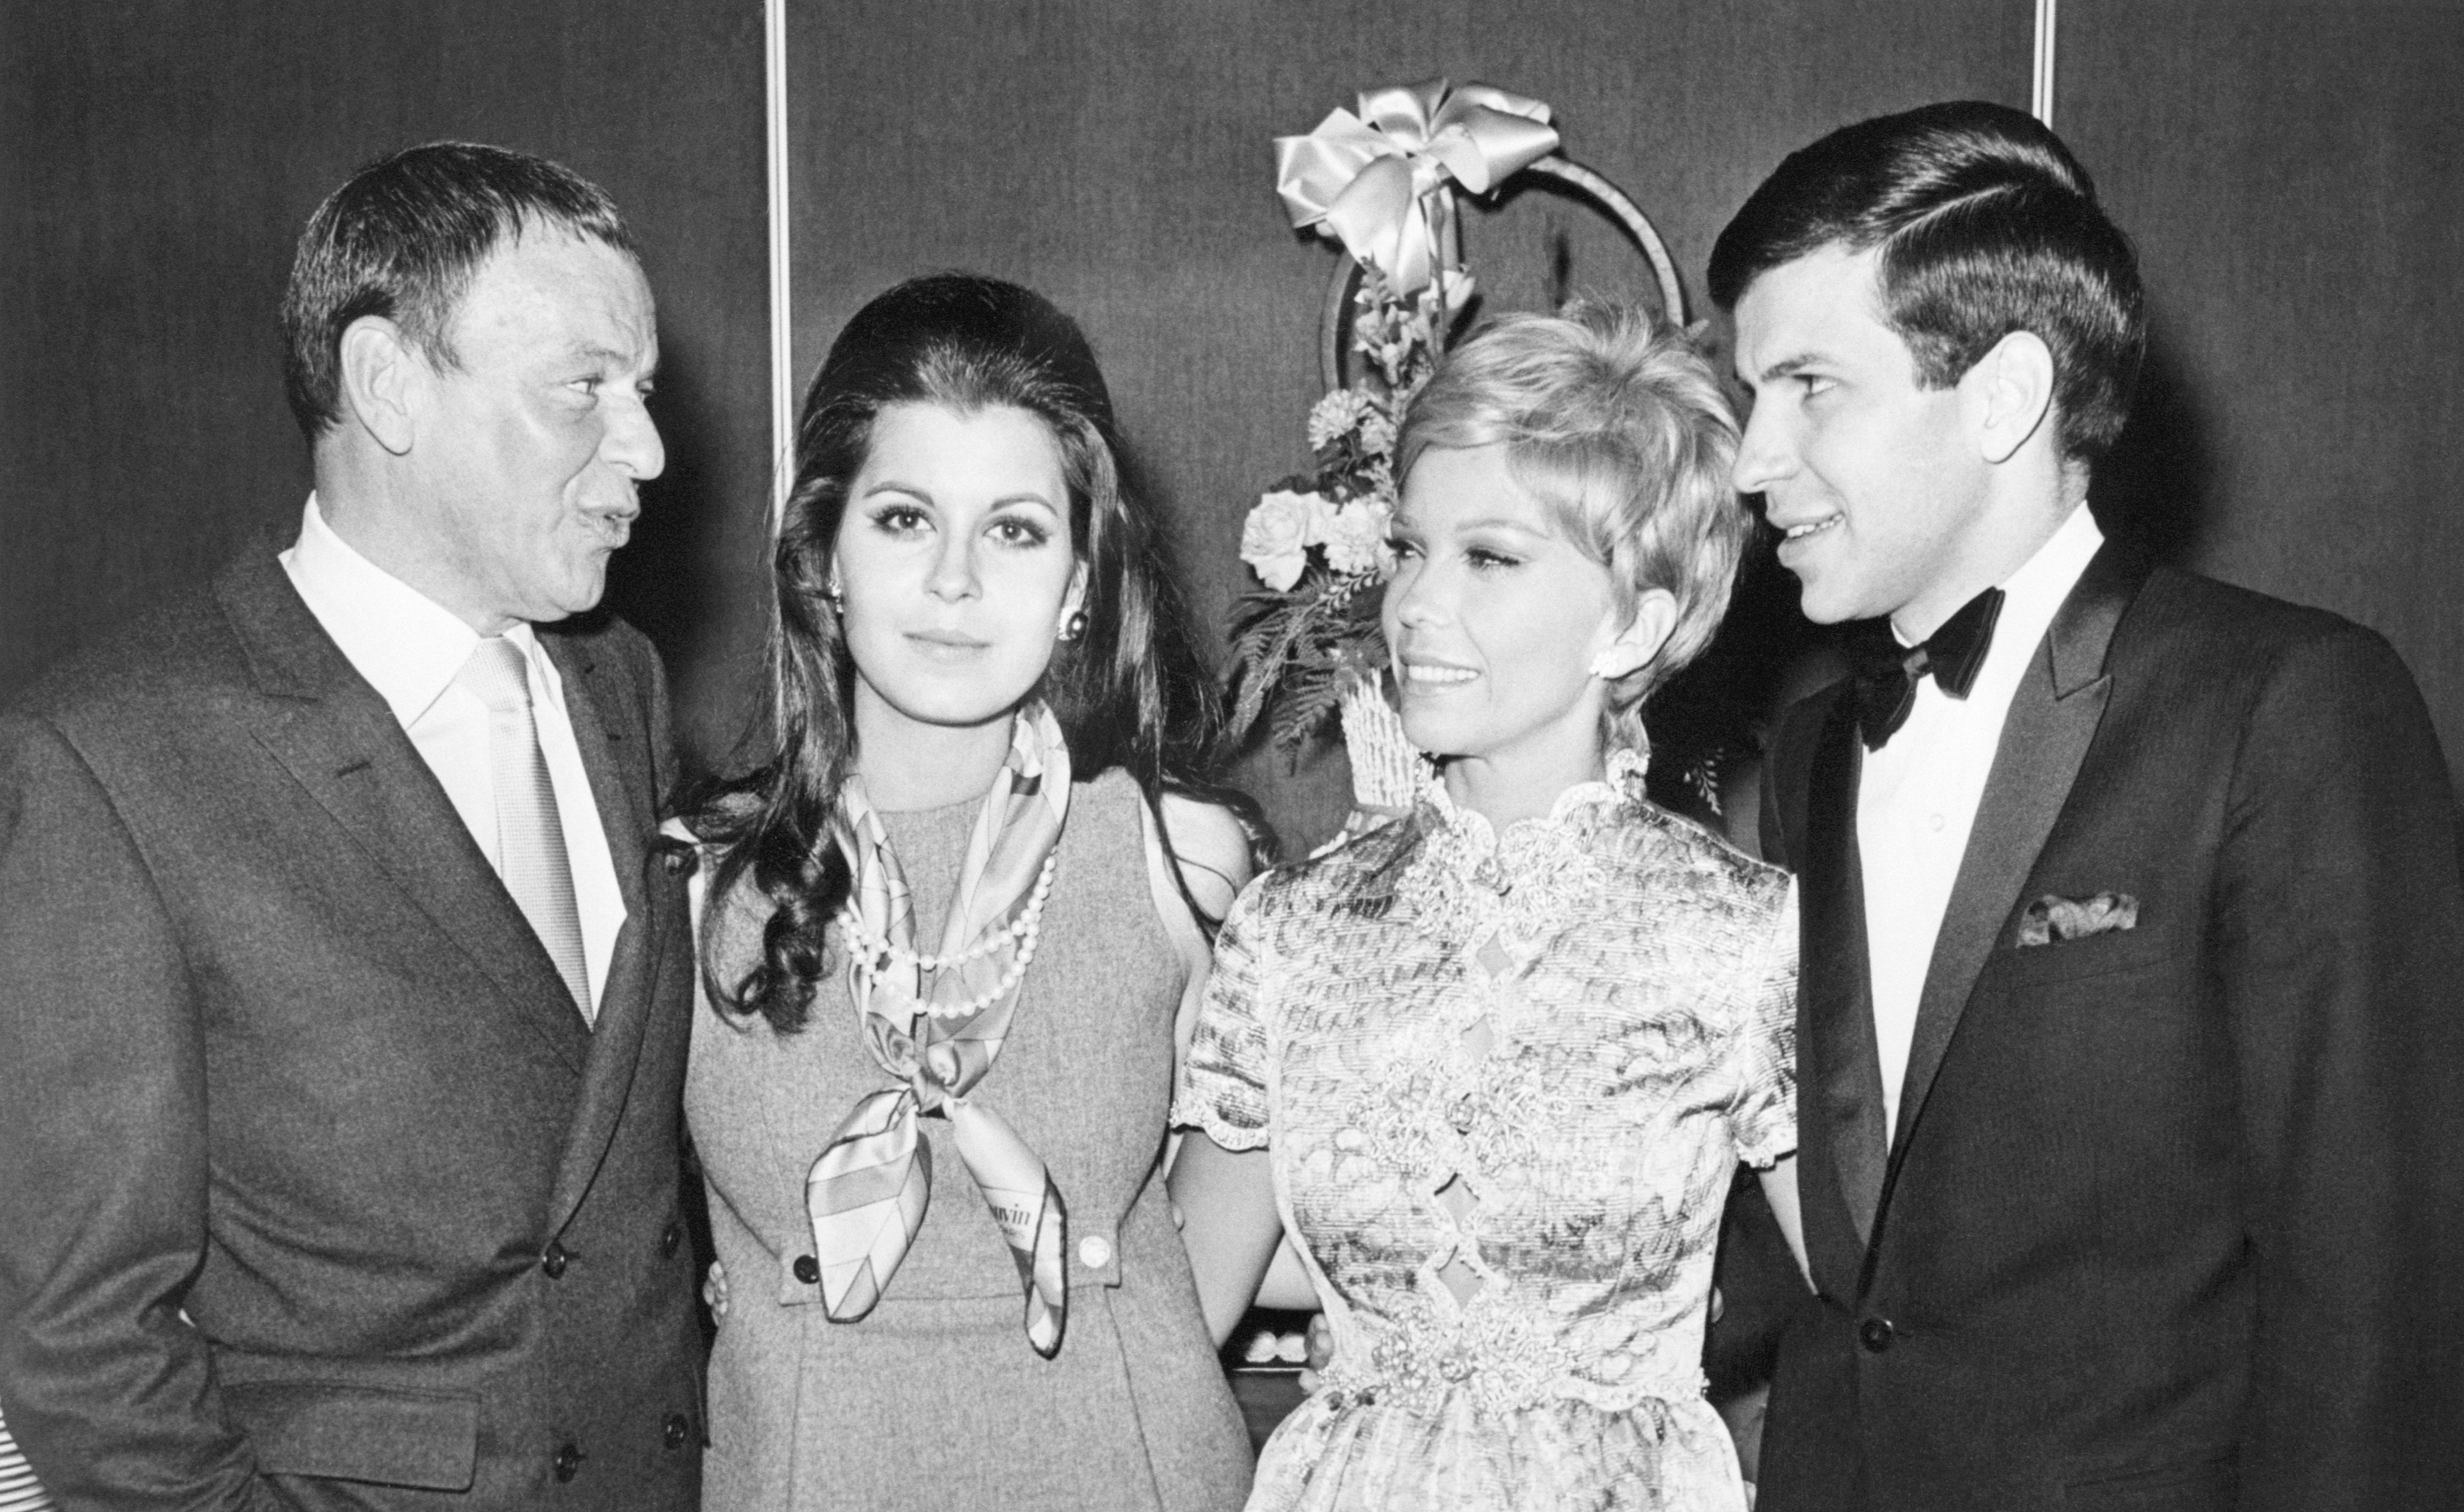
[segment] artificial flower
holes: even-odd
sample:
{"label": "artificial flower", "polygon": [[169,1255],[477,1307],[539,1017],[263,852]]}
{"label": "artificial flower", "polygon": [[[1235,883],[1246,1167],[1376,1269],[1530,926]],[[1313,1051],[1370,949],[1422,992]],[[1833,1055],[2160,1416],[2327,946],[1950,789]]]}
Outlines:
{"label": "artificial flower", "polygon": [[1300,579],[1307,566],[1307,550],[1317,535],[1317,513],[1325,502],[1318,494],[1275,491],[1264,494],[1245,519],[1239,556],[1266,586],[1278,592],[1288,591]]}
{"label": "artificial flower", "polygon": [[1329,566],[1337,574],[1347,576],[1383,571],[1387,564],[1386,539],[1390,521],[1386,508],[1371,499],[1361,499],[1346,504],[1332,514],[1325,529],[1324,541]]}
{"label": "artificial flower", "polygon": [[1311,450],[1321,450],[1343,436],[1363,426],[1365,420],[1376,411],[1368,396],[1353,388],[1345,387],[1330,391],[1312,406],[1308,421],[1307,434]]}
{"label": "artificial flower", "polygon": [[1397,427],[1383,410],[1372,404],[1358,424],[1363,450],[1375,457],[1391,457],[1397,439]]}

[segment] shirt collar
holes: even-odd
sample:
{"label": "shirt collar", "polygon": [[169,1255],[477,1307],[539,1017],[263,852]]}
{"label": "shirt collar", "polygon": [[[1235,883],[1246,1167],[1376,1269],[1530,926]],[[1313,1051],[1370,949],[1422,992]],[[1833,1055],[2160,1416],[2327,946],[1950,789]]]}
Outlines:
{"label": "shirt collar", "polygon": [[2005,700],[2016,687],[2055,618],[2105,539],[2084,502],[2074,511],[2032,557],[2000,584],[2006,596],[1978,682],[1995,689]]}
{"label": "shirt collar", "polygon": [[[309,608],[355,668],[385,700],[398,721],[407,728],[422,716],[453,681],[481,638],[453,613],[371,562],[331,529],[313,492],[305,506],[298,541],[279,559]],[[504,633],[532,666],[534,686],[555,681],[539,676],[539,648],[529,625],[517,624]]]}

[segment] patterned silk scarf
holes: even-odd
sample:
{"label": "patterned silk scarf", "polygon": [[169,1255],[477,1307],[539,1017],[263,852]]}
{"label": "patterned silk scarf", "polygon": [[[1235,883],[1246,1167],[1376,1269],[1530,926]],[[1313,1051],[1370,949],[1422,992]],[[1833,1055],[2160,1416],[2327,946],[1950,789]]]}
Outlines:
{"label": "patterned silk scarf", "polygon": [[[950,1119],[963,1162],[1010,1246],[1025,1292],[1025,1328],[1031,1347],[1047,1359],[1059,1349],[1066,1324],[1065,1206],[1045,1166],[998,1113],[969,1096],[1000,1054],[1023,983],[1023,970],[1000,992],[1034,934],[1012,931],[1029,907],[1066,822],[1072,773],[1057,719],[1039,702],[1014,718],[1011,750],[978,817],[937,956],[945,964],[927,971],[915,963],[915,925],[909,887],[859,778],[849,779],[835,828],[853,873],[852,900],[862,936],[910,953],[881,951],[869,962],[849,961],[848,985],[872,1055],[897,1085],[861,1099],[810,1169],[805,1191],[826,1315],[839,1323],[861,1319],[872,1308],[902,1260],[926,1213],[932,1187],[930,1149],[917,1129],[918,1114],[938,1112]],[[848,950],[863,948],[849,931]]]}

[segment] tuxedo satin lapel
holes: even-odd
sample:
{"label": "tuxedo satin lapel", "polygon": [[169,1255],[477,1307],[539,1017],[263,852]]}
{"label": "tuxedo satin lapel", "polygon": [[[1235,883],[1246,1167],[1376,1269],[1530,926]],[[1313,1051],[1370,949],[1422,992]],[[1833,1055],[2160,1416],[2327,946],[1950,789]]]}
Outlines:
{"label": "tuxedo satin lapel", "polygon": [[253,554],[221,579],[217,593],[266,700],[253,714],[253,734],[320,807],[356,840],[382,873],[487,976],[571,1069],[582,1071],[589,1037],[554,965],[390,710],[326,636],[269,551],[261,561]]}
{"label": "tuxedo satin lapel", "polygon": [[2145,576],[2145,563],[2125,549],[2109,544],[2100,550],[2057,613],[2012,702],[1931,957],[1920,1002],[1892,1146],[1895,1172],[1986,959],[2010,919],[2043,845],[2066,801],[2106,707],[2112,682],[2102,668],[2113,631]]}
{"label": "tuxedo satin lapel", "polygon": [[[1852,698],[1842,689],[1826,715],[1810,770],[1800,907],[1804,909],[1800,1043],[1813,1074],[1800,1067],[1800,1098],[1811,1095],[1811,1106],[1800,1110],[1800,1124],[1828,1152],[1860,1253],[1870,1243],[1883,1183],[1886,1156],[1882,1088],[1873,1016],[1860,864],[1856,838],[1857,799],[1862,755]],[[1835,1278],[1825,1288],[1853,1296],[1853,1287]]]}
{"label": "tuxedo satin lapel", "polygon": [[616,715],[627,705],[610,680],[615,675],[607,658],[552,632],[540,636],[560,672],[566,708],[627,910],[603,984],[583,1089],[551,1198],[550,1232],[561,1231],[583,1199],[611,1139],[630,1089],[651,1011],[656,957],[669,922],[651,903],[661,893],[649,885],[647,837],[656,818],[648,767],[649,754]]}

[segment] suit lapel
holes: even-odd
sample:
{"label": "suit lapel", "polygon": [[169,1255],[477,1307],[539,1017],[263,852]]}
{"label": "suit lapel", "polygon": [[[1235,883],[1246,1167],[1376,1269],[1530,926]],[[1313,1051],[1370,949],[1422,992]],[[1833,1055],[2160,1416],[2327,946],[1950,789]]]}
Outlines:
{"label": "suit lapel", "polygon": [[1872,1008],[1861,870],[1856,833],[1857,800],[1862,756],[1851,698],[1842,684],[1824,719],[1811,764],[1802,875],[1804,1013],[1801,1026],[1806,1057],[1815,1071],[1804,1121],[1820,1120],[1819,1139],[1830,1159],[1861,1251],[1870,1243],[1883,1184],[1886,1157],[1882,1089]]}
{"label": "suit lapel", "polygon": [[259,690],[271,695],[256,712],[253,734],[317,802],[360,844],[380,870],[493,982],[568,1068],[582,1071],[589,1038],[554,966],[427,765],[382,698],[359,676],[314,618],[270,552],[249,554],[218,581],[217,597],[245,650]]}
{"label": "suit lapel", "polygon": [[1895,1171],[1984,964],[2018,902],[2021,891],[2067,799],[2106,707],[2112,682],[2103,666],[2113,631],[2146,575],[2146,564],[2126,549],[2111,544],[2101,548],[2059,610],[2013,697],[1931,957],[1920,1001],[1893,1141]]}
{"label": "suit lapel", "polygon": [[561,1231],[588,1190],[625,1107],[654,1005],[658,957],[666,946],[670,910],[655,906],[661,890],[649,886],[647,836],[655,821],[655,796],[650,792],[649,756],[638,730],[628,729],[619,715],[627,706],[606,657],[561,633],[542,631],[540,638],[560,670],[566,709],[597,807],[627,909],[603,987],[581,1098],[551,1196],[550,1232]]}

